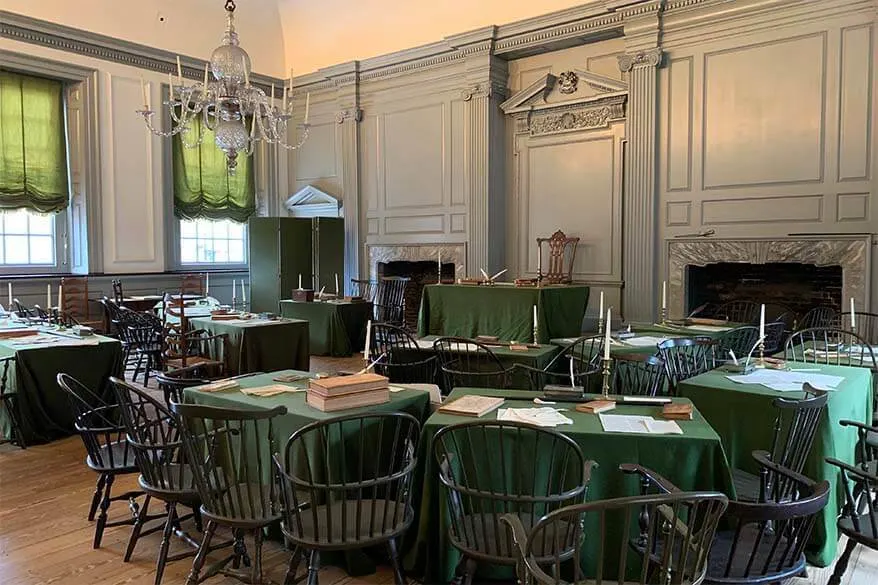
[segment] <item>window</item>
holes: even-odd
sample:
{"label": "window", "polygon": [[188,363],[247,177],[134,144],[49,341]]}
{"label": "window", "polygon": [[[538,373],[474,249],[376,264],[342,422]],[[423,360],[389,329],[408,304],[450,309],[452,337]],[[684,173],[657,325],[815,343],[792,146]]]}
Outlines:
{"label": "window", "polygon": [[55,216],[51,215],[38,214],[24,209],[0,213],[0,261],[0,265],[9,266],[55,266],[56,260]]}
{"label": "window", "polygon": [[226,264],[238,265],[246,263],[246,225],[228,220],[218,220],[198,219],[196,220],[180,220],[180,261],[181,265],[204,264]]}

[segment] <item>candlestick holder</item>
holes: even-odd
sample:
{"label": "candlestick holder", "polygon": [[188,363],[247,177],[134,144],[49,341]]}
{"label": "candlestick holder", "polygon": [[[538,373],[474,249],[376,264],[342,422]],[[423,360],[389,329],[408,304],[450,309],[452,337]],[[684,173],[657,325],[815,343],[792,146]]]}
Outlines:
{"label": "candlestick holder", "polygon": [[612,358],[605,357],[601,359],[602,369],[602,396],[605,400],[609,399],[610,381],[611,366]]}
{"label": "candlestick holder", "polygon": [[233,296],[232,300],[232,304],[231,306],[232,310],[236,310],[238,306],[238,304],[237,297],[235,297]]}
{"label": "candlestick holder", "polygon": [[533,343],[535,344],[539,344],[538,330],[538,326],[534,326],[533,331]]}
{"label": "candlestick holder", "polygon": [[755,365],[755,367],[760,368],[765,368],[764,351],[764,340],[759,342],[758,348],[759,356]]}
{"label": "candlestick holder", "polygon": [[605,325],[603,317],[599,317],[598,322],[598,335],[603,335],[604,333],[604,325]]}
{"label": "candlestick holder", "polygon": [[660,321],[662,325],[666,325],[667,323],[668,312],[666,307],[662,307],[660,312],[661,320],[662,321]]}

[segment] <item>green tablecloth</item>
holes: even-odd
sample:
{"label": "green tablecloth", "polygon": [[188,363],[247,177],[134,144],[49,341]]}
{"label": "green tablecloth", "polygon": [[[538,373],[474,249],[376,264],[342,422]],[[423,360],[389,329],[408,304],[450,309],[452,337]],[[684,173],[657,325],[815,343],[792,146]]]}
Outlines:
{"label": "green tablecloth", "polygon": [[364,345],[366,325],[372,314],[372,303],[364,302],[329,301],[325,302],[298,302],[291,300],[280,300],[280,314],[284,317],[306,320],[310,323],[310,350],[313,355],[350,356],[355,351],[361,351]]}
{"label": "green tablecloth", "polygon": [[[620,340],[614,338],[611,347],[611,355],[628,354],[657,354],[657,343],[661,340],[674,338],[702,336],[716,339],[739,324],[733,324],[722,330],[704,329],[697,326],[683,327],[668,327],[657,324],[632,324],[631,329],[636,335],[633,339]],[[549,342],[564,349],[575,341],[576,337],[552,338]],[[646,344],[647,341],[655,341],[655,343]]]}
{"label": "green tablecloth", "polygon": [[[56,377],[58,373],[67,373],[105,400],[115,402],[108,378],[113,375],[119,375],[121,370],[121,345],[118,340],[96,335],[83,340],[86,344],[79,345],[59,344],[21,345],[15,340],[0,341],[0,357],[15,356],[14,364],[10,368],[10,377],[7,382],[8,391],[16,392],[23,438],[27,444],[43,443],[73,434],[73,411],[67,395],[57,384]],[[0,411],[0,428],[4,437],[9,437],[10,424],[5,409]]]}
{"label": "green tablecloth", "polygon": [[[837,391],[830,392],[827,408],[809,457],[804,468],[804,474],[813,479],[829,481],[832,492],[829,502],[816,526],[807,552],[809,562],[818,566],[827,566],[835,558],[838,538],[836,519],[844,497],[837,485],[838,476],[837,469],[824,462],[826,457],[833,457],[851,464],[855,464],[856,429],[839,427],[838,422],[844,418],[870,424],[872,415],[872,374],[870,369],[790,363],[793,368],[819,368],[822,373],[845,377]],[[770,405],[776,397],[801,398],[802,392],[778,392],[757,384],[741,384],[730,381],[723,372],[713,371],[682,381],[678,387],[680,395],[690,399],[722,438],[731,466],[753,473],[759,469],[750,455],[754,449],[771,450],[776,410]]]}
{"label": "green tablecloth", "polygon": [[227,350],[229,371],[235,374],[255,372],[269,372],[286,369],[308,370],[310,366],[308,330],[310,325],[305,321],[285,319],[273,321],[259,319],[226,321],[212,320],[209,316],[189,319],[190,327],[194,329],[204,329],[212,335],[228,334]]}
{"label": "green tablecloth", "polygon": [[494,335],[502,340],[533,341],[533,306],[537,305],[539,343],[548,343],[550,338],[573,337],[580,335],[585,310],[588,302],[589,290],[588,286],[551,286],[536,288],[505,286],[431,285],[424,288],[420,310],[418,328],[419,336],[442,335],[469,337],[480,335]]}
{"label": "green tablecloth", "polygon": [[[655,470],[684,490],[716,490],[728,493],[733,489],[730,471],[719,437],[697,411],[692,421],[678,421],[684,431],[684,435],[657,435],[605,433],[597,416],[574,411],[571,404],[558,406],[571,409],[563,413],[575,422],[556,429],[574,440],[582,449],[585,458],[594,460],[601,466],[594,471],[588,494],[588,501],[639,494],[639,478],[624,475],[617,469],[621,463],[638,463]],[[432,443],[434,435],[444,426],[471,421],[470,417],[457,416],[436,412],[424,423],[419,458],[425,468],[419,515],[408,534],[406,562],[407,567],[419,574],[424,573],[426,583],[447,583],[452,577],[458,556],[447,539],[447,513],[443,494],[440,490]],[[519,391],[458,388],[454,390],[448,400],[467,394],[502,396],[509,398],[502,407],[533,408],[532,393]],[[643,406],[618,406],[614,413],[660,417],[661,407]],[[484,453],[488,455],[498,446],[486,445]],[[485,415],[484,419],[496,419],[496,412]],[[589,549],[583,554],[594,554]]]}

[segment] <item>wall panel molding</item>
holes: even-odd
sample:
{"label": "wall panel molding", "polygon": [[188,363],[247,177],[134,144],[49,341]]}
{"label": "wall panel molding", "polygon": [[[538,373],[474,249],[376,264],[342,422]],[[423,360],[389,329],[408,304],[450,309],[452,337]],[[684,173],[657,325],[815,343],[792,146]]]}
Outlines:
{"label": "wall panel molding", "polygon": [[872,85],[874,61],[873,26],[867,25],[854,26],[841,29],[839,96],[839,121],[837,173],[837,181],[870,180],[872,157],[872,138],[871,125],[873,101],[873,89]]}

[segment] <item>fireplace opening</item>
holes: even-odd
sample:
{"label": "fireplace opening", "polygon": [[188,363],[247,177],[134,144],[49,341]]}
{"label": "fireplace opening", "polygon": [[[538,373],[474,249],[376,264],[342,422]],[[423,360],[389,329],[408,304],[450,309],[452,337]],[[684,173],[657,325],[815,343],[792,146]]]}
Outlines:
{"label": "fireplace opening", "polygon": [[[394,276],[411,278],[405,292],[405,326],[409,329],[416,329],[423,289],[426,285],[438,283],[438,265],[436,261],[392,261],[388,262],[377,262],[377,277],[390,277]],[[443,282],[453,282],[453,276],[455,272],[455,264],[443,262],[442,267]]]}
{"label": "fireplace opening", "polygon": [[[837,265],[831,266],[821,266],[803,263],[768,263],[762,264],[721,262],[700,266],[691,265],[687,267],[687,313],[707,304],[707,310],[731,301],[751,301],[773,306],[765,308],[767,312],[778,311],[777,306],[787,307],[800,317],[816,306],[827,306],[842,310],[842,267]],[[770,320],[778,315],[766,314]]]}

